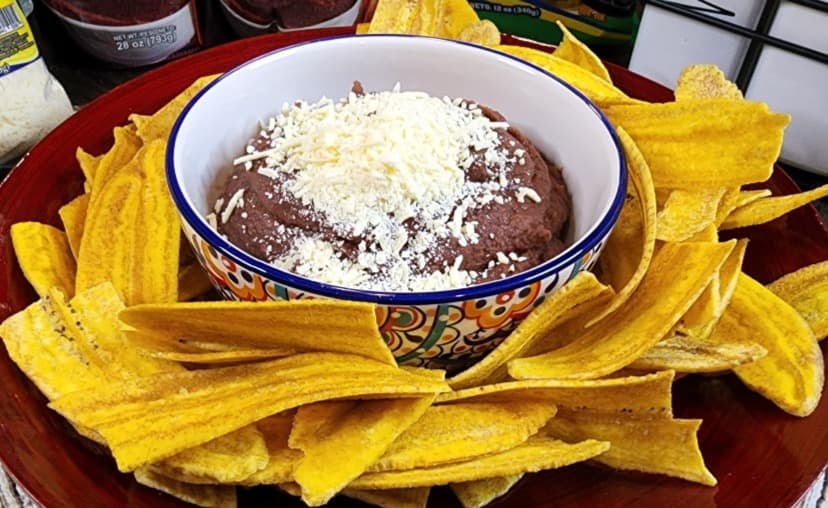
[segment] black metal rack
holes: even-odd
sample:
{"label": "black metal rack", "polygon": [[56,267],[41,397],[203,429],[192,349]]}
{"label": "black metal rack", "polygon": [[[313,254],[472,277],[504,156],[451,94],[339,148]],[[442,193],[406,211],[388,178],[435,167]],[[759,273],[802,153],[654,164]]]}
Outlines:
{"label": "black metal rack", "polygon": [[820,12],[828,13],[828,3],[817,0],[766,0],[755,29],[750,29],[710,15],[734,16],[733,12],[705,0],[698,0],[700,5],[692,7],[680,2],[665,0],[645,0],[645,4],[650,4],[679,15],[742,36],[750,41],[748,48],[742,61],[735,81],[741,90],[747,90],[764,47],[770,46],[828,65],[828,54],[782,39],[769,35],[780,6],[783,1],[808,7]]}

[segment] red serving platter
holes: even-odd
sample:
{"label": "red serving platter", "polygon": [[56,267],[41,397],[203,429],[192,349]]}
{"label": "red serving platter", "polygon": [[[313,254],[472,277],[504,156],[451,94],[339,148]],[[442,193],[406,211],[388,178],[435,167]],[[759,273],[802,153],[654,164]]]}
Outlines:
{"label": "red serving platter", "polygon": [[[809,418],[793,418],[741,385],[734,376],[710,377],[690,376],[674,385],[675,414],[683,418],[703,418],[699,441],[707,464],[720,482],[715,488],[664,477],[620,472],[584,464],[527,476],[512,492],[491,506],[662,507],[790,506],[800,499],[828,462],[828,402],[823,401]],[[349,33],[351,29],[331,29],[268,35],[226,44],[171,63],[118,87],[83,108],[35,146],[0,186],[0,321],[36,299],[15,261],[9,235],[10,224],[21,221],[38,221],[59,225],[57,208],[82,191],[82,175],[73,156],[78,145],[93,153],[100,153],[112,145],[111,127],[125,123],[129,114],[154,111],[199,76],[224,71],[252,57],[274,49],[320,37]],[[119,474],[112,459],[77,435],[58,415],[48,409],[44,398],[15,366],[0,345],[0,461],[39,504],[49,508],[69,506],[134,507],[183,507],[187,504],[137,484],[130,475]],[[745,270],[764,283],[803,266],[828,259],[828,229],[812,207],[803,207],[772,223],[735,232],[750,239]],[[672,100],[672,92],[659,85],[619,67],[610,67],[614,82],[630,95],[655,102]],[[300,502],[268,487],[240,491],[240,506],[303,506]],[[777,194],[797,192],[796,186],[779,167],[767,185]],[[429,507],[459,507],[445,487],[433,490]],[[363,506],[357,502],[339,497],[331,506]],[[527,44],[507,37],[509,43]]]}

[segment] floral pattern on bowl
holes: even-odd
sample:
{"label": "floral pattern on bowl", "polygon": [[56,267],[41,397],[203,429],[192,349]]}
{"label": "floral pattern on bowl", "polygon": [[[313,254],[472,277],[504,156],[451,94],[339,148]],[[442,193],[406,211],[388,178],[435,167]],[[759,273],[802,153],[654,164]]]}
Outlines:
{"label": "floral pattern on bowl", "polygon": [[[553,275],[495,295],[471,300],[432,304],[377,304],[376,312],[380,333],[399,364],[444,369],[453,372],[468,367],[502,342],[533,309],[543,302],[546,296],[563,286],[580,271],[591,269],[604,245],[599,243],[574,263]],[[325,298],[323,296],[288,286],[260,275],[212,247],[185,222],[184,230],[200,264],[206,270],[213,285],[223,298],[244,301],[290,300],[306,298]]]}

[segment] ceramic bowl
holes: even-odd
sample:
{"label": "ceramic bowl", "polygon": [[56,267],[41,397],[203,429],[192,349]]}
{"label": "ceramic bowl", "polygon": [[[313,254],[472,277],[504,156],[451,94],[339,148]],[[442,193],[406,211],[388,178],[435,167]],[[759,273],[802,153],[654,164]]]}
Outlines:
{"label": "ceramic bowl", "polygon": [[[626,172],[623,153],[609,122],[591,102],[570,86],[531,64],[492,50],[455,41],[409,36],[378,35],[335,37],[292,46],[256,58],[221,76],[192,100],[174,125],[167,151],[167,175],[174,201],[180,212],[186,236],[217,290],[226,298],[241,300],[282,300],[323,297],[376,303],[379,328],[399,363],[457,370],[473,362],[500,343],[537,305],[581,271],[592,268],[618,216],[625,196]],[[369,90],[389,90],[399,81],[406,90],[421,90],[436,96],[465,97],[496,109],[535,143],[540,152],[561,166],[573,201],[569,248],[543,264],[501,280],[456,289],[428,292],[381,292],[333,286],[283,271],[249,254],[221,237],[205,220],[217,196],[218,181],[257,130],[258,122],[279,113],[283,103],[301,99],[314,102],[323,96],[335,98],[345,96],[356,78]]]}

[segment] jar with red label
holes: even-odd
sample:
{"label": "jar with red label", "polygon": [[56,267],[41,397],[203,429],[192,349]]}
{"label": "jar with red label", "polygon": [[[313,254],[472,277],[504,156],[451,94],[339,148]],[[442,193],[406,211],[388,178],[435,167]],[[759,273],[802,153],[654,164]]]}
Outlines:
{"label": "jar with red label", "polygon": [[201,37],[198,27],[195,0],[132,0],[127,2],[122,0],[44,0],[45,4],[57,15],[72,38],[86,51],[101,60],[130,67],[152,64],[191,51],[201,45]]}
{"label": "jar with red label", "polygon": [[234,30],[241,36],[248,36],[270,31],[286,31],[337,26],[349,26],[356,23],[361,5],[361,0],[219,0],[227,18]]}

